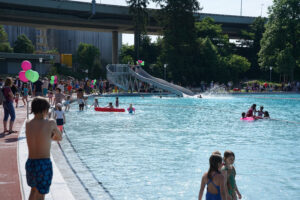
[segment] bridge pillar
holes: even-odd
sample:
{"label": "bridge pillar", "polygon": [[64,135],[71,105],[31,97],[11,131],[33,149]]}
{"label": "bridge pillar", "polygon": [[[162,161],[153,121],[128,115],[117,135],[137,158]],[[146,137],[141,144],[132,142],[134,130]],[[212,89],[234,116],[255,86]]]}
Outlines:
{"label": "bridge pillar", "polygon": [[118,39],[119,41],[118,36],[118,31],[113,31],[112,34],[112,64],[118,64]]}

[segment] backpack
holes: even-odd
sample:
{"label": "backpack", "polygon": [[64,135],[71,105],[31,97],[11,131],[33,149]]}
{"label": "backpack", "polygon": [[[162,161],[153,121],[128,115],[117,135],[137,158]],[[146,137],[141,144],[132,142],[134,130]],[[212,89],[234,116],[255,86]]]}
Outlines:
{"label": "backpack", "polygon": [[6,100],[6,98],[4,94],[3,89],[4,88],[0,87],[0,105],[4,105],[3,104]]}

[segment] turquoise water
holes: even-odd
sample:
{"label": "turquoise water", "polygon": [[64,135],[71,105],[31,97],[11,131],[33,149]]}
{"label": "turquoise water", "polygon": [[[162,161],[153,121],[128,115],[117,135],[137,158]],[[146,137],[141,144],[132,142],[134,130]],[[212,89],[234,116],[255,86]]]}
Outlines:
{"label": "turquoise water", "polygon": [[[233,151],[236,156],[235,166],[237,173],[236,182],[244,199],[265,200],[300,199],[300,95],[244,95],[207,97],[203,99],[191,98],[125,97],[120,97],[120,107],[127,108],[131,102],[136,109],[136,115],[125,113],[108,113],[96,112],[91,109],[78,113],[78,105],[72,104],[71,109],[67,115],[66,131],[79,155],[116,200],[126,199],[131,200],[141,199],[188,200],[197,199],[202,175],[208,168],[208,160],[211,153],[216,150],[223,152],[228,149]],[[269,111],[271,118],[279,120],[264,120],[253,122],[239,121],[240,113],[247,110],[253,104],[264,105],[265,110]],[[114,98],[99,98],[100,105],[105,106],[110,101],[114,102]],[[90,98],[89,105],[94,101]]]}

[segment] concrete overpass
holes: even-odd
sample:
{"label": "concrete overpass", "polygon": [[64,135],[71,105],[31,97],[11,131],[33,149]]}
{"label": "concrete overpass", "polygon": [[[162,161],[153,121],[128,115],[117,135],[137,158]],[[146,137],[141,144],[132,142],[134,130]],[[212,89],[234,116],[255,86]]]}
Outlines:
{"label": "concrete overpass", "polygon": [[[94,8],[91,3],[67,1],[63,0],[0,0],[0,24],[24,26],[30,26],[40,28],[45,28],[62,29],[66,30],[70,29],[75,30],[96,31],[103,32],[112,32],[113,36],[113,63],[117,63],[118,51],[117,53],[118,43],[118,32],[125,33],[134,33],[134,22],[128,8],[129,7],[100,4],[96,4]],[[224,33],[228,34],[230,38],[236,38],[241,29],[248,29],[250,24],[256,19],[253,17],[248,17],[199,13],[201,14],[195,14],[195,18],[199,21],[205,17],[212,17],[217,23],[222,25]],[[149,34],[161,34],[162,28],[154,17],[156,9],[149,9],[149,22],[146,28]],[[91,12],[94,10],[94,14]]]}

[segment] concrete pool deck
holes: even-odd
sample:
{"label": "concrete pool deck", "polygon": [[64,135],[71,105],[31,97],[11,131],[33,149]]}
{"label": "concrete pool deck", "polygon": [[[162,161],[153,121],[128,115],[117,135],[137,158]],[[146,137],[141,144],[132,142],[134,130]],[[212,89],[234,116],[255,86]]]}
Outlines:
{"label": "concrete pool deck", "polygon": [[[15,109],[16,113],[16,118],[14,126],[14,130],[18,131],[17,133],[9,134],[0,134],[0,191],[0,199],[11,200],[23,200],[28,199],[31,188],[27,185],[26,178],[25,163],[28,156],[28,152],[25,131],[25,122],[27,114],[27,109],[23,106]],[[98,186],[92,195],[91,193],[81,177],[78,175],[80,170],[84,171],[84,176],[88,179],[92,179],[92,175],[86,170],[85,166],[80,166],[81,169],[74,169],[65,154],[63,150],[57,142],[52,142],[51,153],[51,158],[53,166],[53,178],[49,193],[45,197],[46,200],[59,200],[63,199],[67,200],[80,199],[78,200],[97,199],[111,199],[107,193]],[[3,121],[4,110],[1,107],[0,120]],[[3,128],[3,124],[1,122],[0,129],[2,133]],[[95,185],[95,179],[89,183]],[[63,140],[67,140],[64,137]]]}

